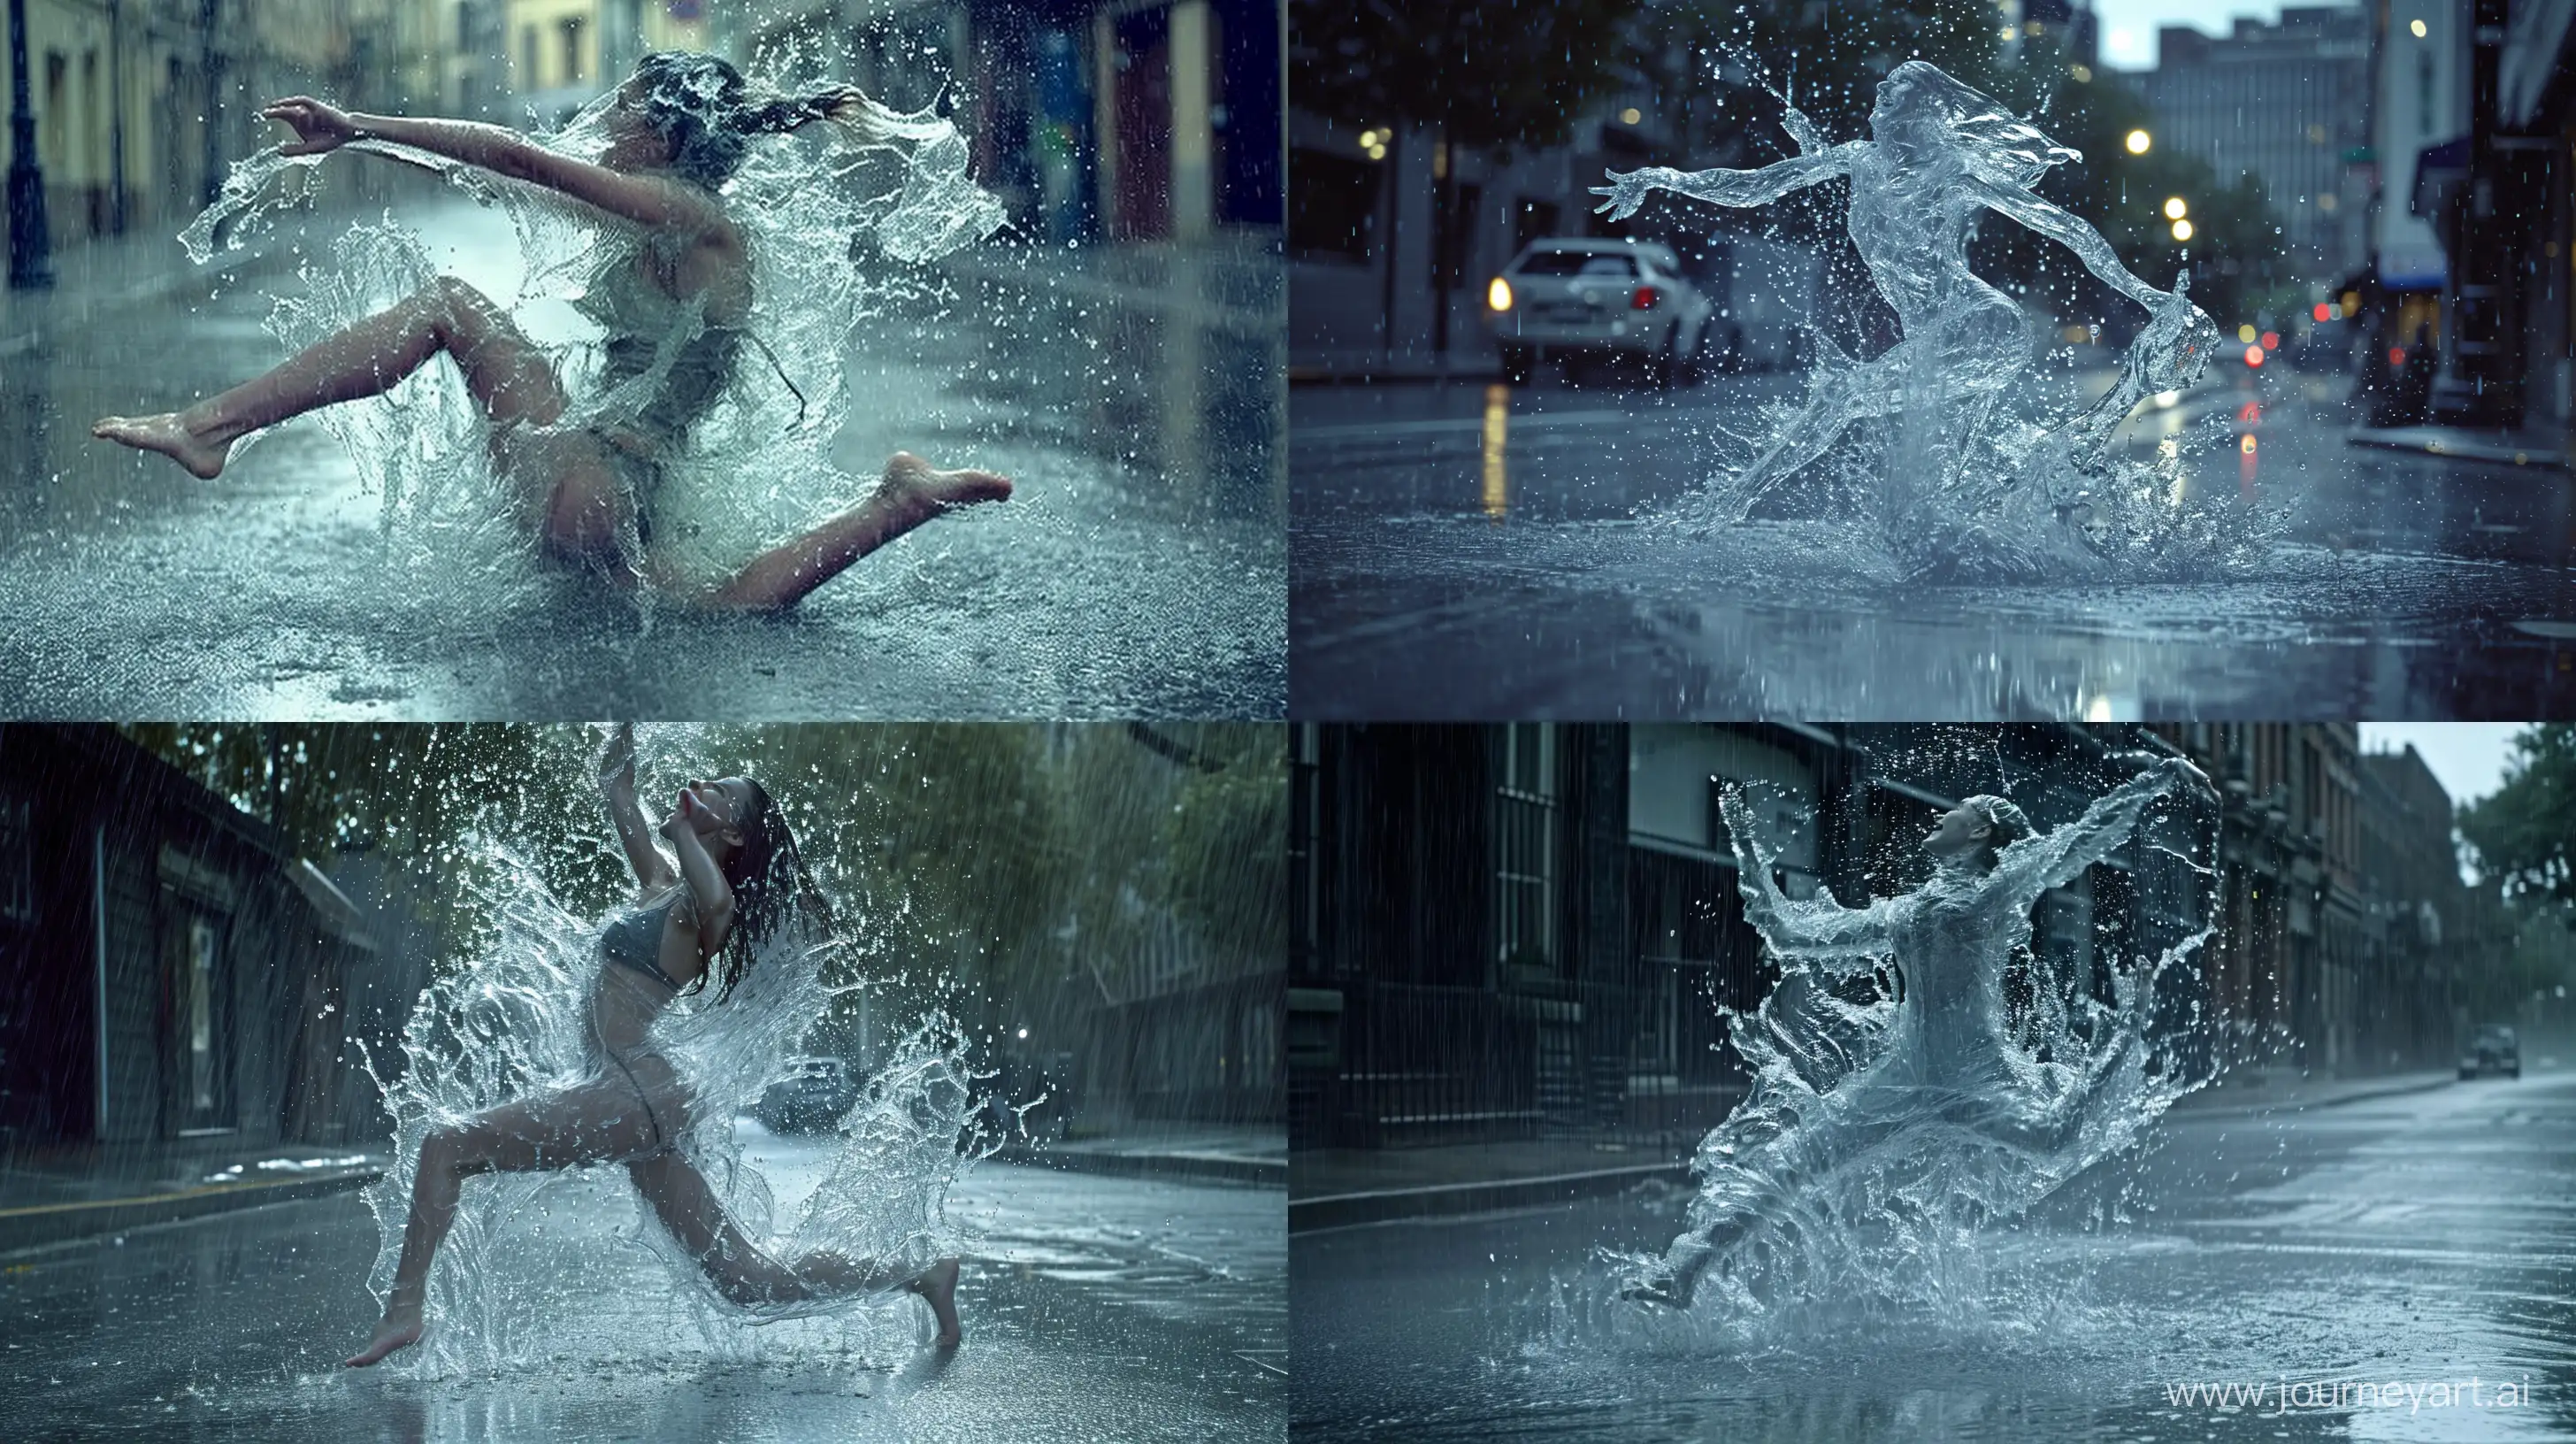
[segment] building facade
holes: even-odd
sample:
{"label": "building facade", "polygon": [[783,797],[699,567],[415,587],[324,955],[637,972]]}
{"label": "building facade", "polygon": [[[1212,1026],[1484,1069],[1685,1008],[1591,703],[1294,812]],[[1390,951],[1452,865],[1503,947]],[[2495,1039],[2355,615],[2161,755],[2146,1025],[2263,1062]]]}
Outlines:
{"label": "building facade", "polygon": [[2160,29],[2158,67],[2137,77],[2142,93],[2159,118],[2158,143],[2207,162],[2223,187],[2251,174],[2284,224],[2283,244],[2294,272],[2317,286],[2334,284],[2358,270],[2369,252],[2370,20],[2359,6],[2285,6],[2276,25],[2239,17],[2229,36],[2213,38],[2187,26]]}
{"label": "building facade", "polygon": [[407,1007],[420,978],[381,978],[388,955],[368,912],[309,862],[286,854],[269,829],[107,727],[0,726],[0,882],[0,1127],[21,1140],[133,1144],[231,1134],[246,1142],[317,1142],[376,1136],[381,1127],[373,1090],[350,1044],[361,1037],[381,1053],[402,1027],[401,1013],[350,1005],[354,994]]}
{"label": "building facade", "polygon": [[[2042,827],[2072,820],[2120,770],[2110,753],[2161,743],[2138,729],[2010,728],[1980,749],[1940,730],[1891,726],[1518,724],[1505,727],[1297,726],[1290,844],[1292,916],[1287,1037],[1293,1146],[1375,1147],[1550,1134],[1621,1136],[1684,1145],[1731,1110],[1745,1082],[1719,1012],[1757,1007],[1777,975],[1744,917],[1716,798],[1738,784],[1770,826],[1783,888],[1796,896],[1827,889],[1848,904],[1917,886],[1929,870],[1918,841],[1960,796],[2008,788]],[[2046,899],[2034,915],[2034,952],[2060,978],[2099,978],[2123,956],[2159,955],[2199,930],[2209,908],[2186,841],[2162,848],[2129,847]],[[2161,804],[2155,827],[2214,832],[2197,803]],[[2177,1008],[2197,1001],[2195,983],[2172,985]]]}

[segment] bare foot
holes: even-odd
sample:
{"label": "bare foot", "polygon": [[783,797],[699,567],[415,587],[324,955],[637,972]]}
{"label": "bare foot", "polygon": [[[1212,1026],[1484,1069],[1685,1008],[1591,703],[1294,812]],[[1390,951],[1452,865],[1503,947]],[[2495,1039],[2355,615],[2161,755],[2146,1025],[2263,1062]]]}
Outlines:
{"label": "bare foot", "polygon": [[222,472],[232,441],[209,441],[183,421],[184,413],[164,413],[145,417],[104,417],[93,424],[92,435],[137,449],[161,453],[173,459],[199,479],[213,480]]}
{"label": "bare foot", "polygon": [[978,470],[938,471],[913,453],[898,451],[888,460],[878,494],[890,504],[891,532],[900,533],[950,509],[982,502],[1008,500],[1013,492],[1012,482],[995,474]]}
{"label": "bare foot", "polygon": [[939,1327],[934,1343],[940,1347],[955,1347],[962,1340],[962,1328],[954,1299],[961,1265],[957,1258],[951,1257],[940,1261],[906,1285],[906,1289],[923,1297],[932,1309]]}
{"label": "bare foot", "polygon": [[423,1332],[420,1310],[415,1306],[410,1308],[389,1308],[366,1347],[345,1361],[346,1367],[359,1368],[372,1366],[387,1356],[416,1342]]}

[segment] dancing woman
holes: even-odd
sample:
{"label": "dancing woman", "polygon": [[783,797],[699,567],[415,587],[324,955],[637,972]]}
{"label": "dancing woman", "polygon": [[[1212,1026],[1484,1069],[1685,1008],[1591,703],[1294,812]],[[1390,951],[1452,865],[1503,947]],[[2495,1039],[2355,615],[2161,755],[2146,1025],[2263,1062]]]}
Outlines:
{"label": "dancing woman", "polygon": [[1996,402],[2018,383],[2031,351],[2027,322],[2015,303],[1971,272],[1966,257],[1972,223],[1991,209],[2071,249],[2094,275],[2148,309],[2152,321],[2131,346],[2113,390],[2072,423],[2080,447],[2100,443],[2143,395],[2184,387],[2203,370],[2218,344],[2214,323],[2184,296],[2187,271],[2172,292],[2159,292],[2127,271],[2097,231],[2030,190],[2049,167],[2082,157],[1925,61],[1908,61],[1892,70],[1878,87],[1869,138],[1826,147],[1794,106],[1783,121],[1802,154],[1753,171],[1715,169],[1691,174],[1660,166],[1611,176],[1599,210],[1615,220],[1631,216],[1657,188],[1732,207],[1753,207],[1840,176],[1851,180],[1847,230],[1874,282],[1903,323],[1900,343],[1869,362],[1821,369],[1800,412],[1733,482],[1712,520],[1725,525],[1741,520],[1769,490],[1822,455],[1853,421],[1907,411],[1922,417],[1929,464],[1920,473],[1945,490],[1962,484],[1975,440]]}
{"label": "dancing woman", "polygon": [[2026,1207],[2104,1152],[2093,1106],[2109,1084],[2131,1078],[2144,1062],[2149,987],[2133,983],[2086,1058],[2033,1068],[2010,1039],[2004,995],[2006,965],[2032,939],[2031,911],[2045,892],[2068,883],[2121,846],[2150,802],[2181,787],[2207,793],[2208,779],[2185,758],[2164,757],[2093,803],[2078,821],[2042,835],[2008,799],[1977,795],[1948,812],[1922,844],[1936,864],[1934,877],[1916,892],[1847,909],[1824,893],[1803,902],[1782,896],[1756,843],[1749,808],[1730,790],[1723,802],[1748,920],[1777,957],[1809,961],[1827,978],[1851,978],[1891,960],[1903,979],[1891,1026],[1860,1069],[1817,1095],[1761,1086],[1702,1142],[1693,1164],[1701,1182],[1682,1235],[1625,1283],[1626,1297],[1686,1308],[1703,1274],[1735,1249],[1798,1225],[1805,1195],[1865,1159],[1893,1160],[1926,1139],[2010,1160],[2017,1172],[2010,1205]]}
{"label": "dancing woman", "polygon": [[[551,361],[488,296],[445,275],[390,308],[318,342],[261,376],[179,412],[98,420],[93,435],[168,456],[202,480],[217,477],[237,439],[310,410],[381,394],[440,354],[450,356],[488,424],[488,448],[519,520],[547,557],[630,583],[648,579],[636,560],[650,538],[654,495],[690,430],[730,385],[755,299],[746,239],[720,190],[760,137],[830,123],[869,138],[898,118],[850,86],[793,98],[756,88],[724,60],[699,54],[651,53],[640,61],[603,117],[609,143],[594,163],[558,153],[506,128],[470,122],[354,114],[306,97],[277,101],[261,112],[296,132],[281,155],[318,156],[363,139],[400,145],[554,191],[584,205],[611,235],[604,267],[577,305],[606,331],[599,397],[572,397]],[[941,471],[898,451],[865,502],[761,556],[698,599],[722,608],[782,612],[875,548],[954,507],[1009,497],[1009,482],[983,471]]]}
{"label": "dancing woman", "polygon": [[364,1368],[419,1340],[430,1264],[453,1221],[465,1178],[492,1171],[538,1171],[619,1162],[665,1228],[727,1300],[747,1308],[902,1287],[923,1297],[934,1313],[939,1346],[954,1346],[962,1336],[955,1301],[959,1264],[952,1256],[909,1276],[826,1251],[783,1262],[763,1255],[726,1215],[703,1176],[677,1148],[701,1106],[649,1035],[655,1021],[676,997],[717,983],[716,1002],[722,1005],[754,961],[755,950],[810,898],[811,886],[784,819],[761,785],[743,776],[690,783],[658,830],[648,826],[635,795],[632,729],[620,728],[604,754],[601,779],[610,814],[639,884],[637,903],[611,918],[600,937],[600,965],[588,1002],[592,1076],[570,1087],[505,1104],[431,1131],[421,1146],[403,1241],[383,1317],[369,1343],[346,1364]]}

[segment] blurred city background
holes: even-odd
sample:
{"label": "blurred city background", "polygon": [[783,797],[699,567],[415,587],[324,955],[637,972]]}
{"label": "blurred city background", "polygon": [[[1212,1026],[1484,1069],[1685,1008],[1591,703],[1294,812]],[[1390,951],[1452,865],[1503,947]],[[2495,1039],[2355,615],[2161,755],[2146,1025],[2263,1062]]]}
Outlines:
{"label": "blurred city background", "polygon": [[[1811,725],[1294,726],[1287,1010],[1293,1229],[1544,1202],[1682,1176],[1688,1151],[1740,1098],[1744,1082],[1718,1009],[1752,1010],[1779,976],[1744,917],[1716,797],[1746,783],[1792,896],[1826,889],[1848,906],[1914,887],[1930,866],[1918,842],[1962,795],[2005,790],[2042,829],[2070,821],[2150,751],[2190,756],[2217,785],[2218,798],[2159,802],[2142,837],[2035,909],[2033,952],[2056,977],[2095,977],[2215,929],[2161,1001],[2205,1020],[2185,1057],[2220,1080],[2182,1106],[2286,1106],[2451,1083],[2465,1047],[2490,1023],[2518,1030],[2527,1067],[2576,1068],[2576,884],[2569,880],[2576,728],[2423,728],[2385,739],[2349,724],[2194,724],[2148,727]],[[2477,795],[2456,797],[2412,740],[2428,746]]]}

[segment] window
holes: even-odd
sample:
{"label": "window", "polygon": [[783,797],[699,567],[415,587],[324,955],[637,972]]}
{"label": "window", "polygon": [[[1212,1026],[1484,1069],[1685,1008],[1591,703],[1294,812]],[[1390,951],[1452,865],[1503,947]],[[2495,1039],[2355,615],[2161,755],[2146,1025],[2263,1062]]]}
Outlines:
{"label": "window", "polygon": [[25,800],[0,796],[0,921],[23,923],[33,921],[32,846],[31,805]]}
{"label": "window", "polygon": [[1375,231],[1375,215],[1380,197],[1381,166],[1313,148],[1297,148],[1290,154],[1290,196],[1288,246],[1291,254],[1299,258],[1367,262]]}
{"label": "window", "polygon": [[1624,254],[1594,254],[1570,251],[1539,251],[1528,256],[1517,270],[1521,275],[1633,279],[1639,274],[1634,257]]}
{"label": "window", "polygon": [[1553,906],[1557,800],[1554,728],[1547,724],[1512,724],[1502,729],[1495,810],[1497,926],[1497,959],[1505,965],[1553,971],[1556,964]]}
{"label": "window", "polygon": [[1293,724],[1289,730],[1290,758],[1290,819],[1287,856],[1291,895],[1290,925],[1292,965],[1311,960],[1320,932],[1320,886],[1316,867],[1320,824],[1320,731],[1314,724]]}
{"label": "window", "polygon": [[567,85],[577,84],[586,79],[583,48],[584,17],[568,16],[557,21],[563,59],[563,83]]}

